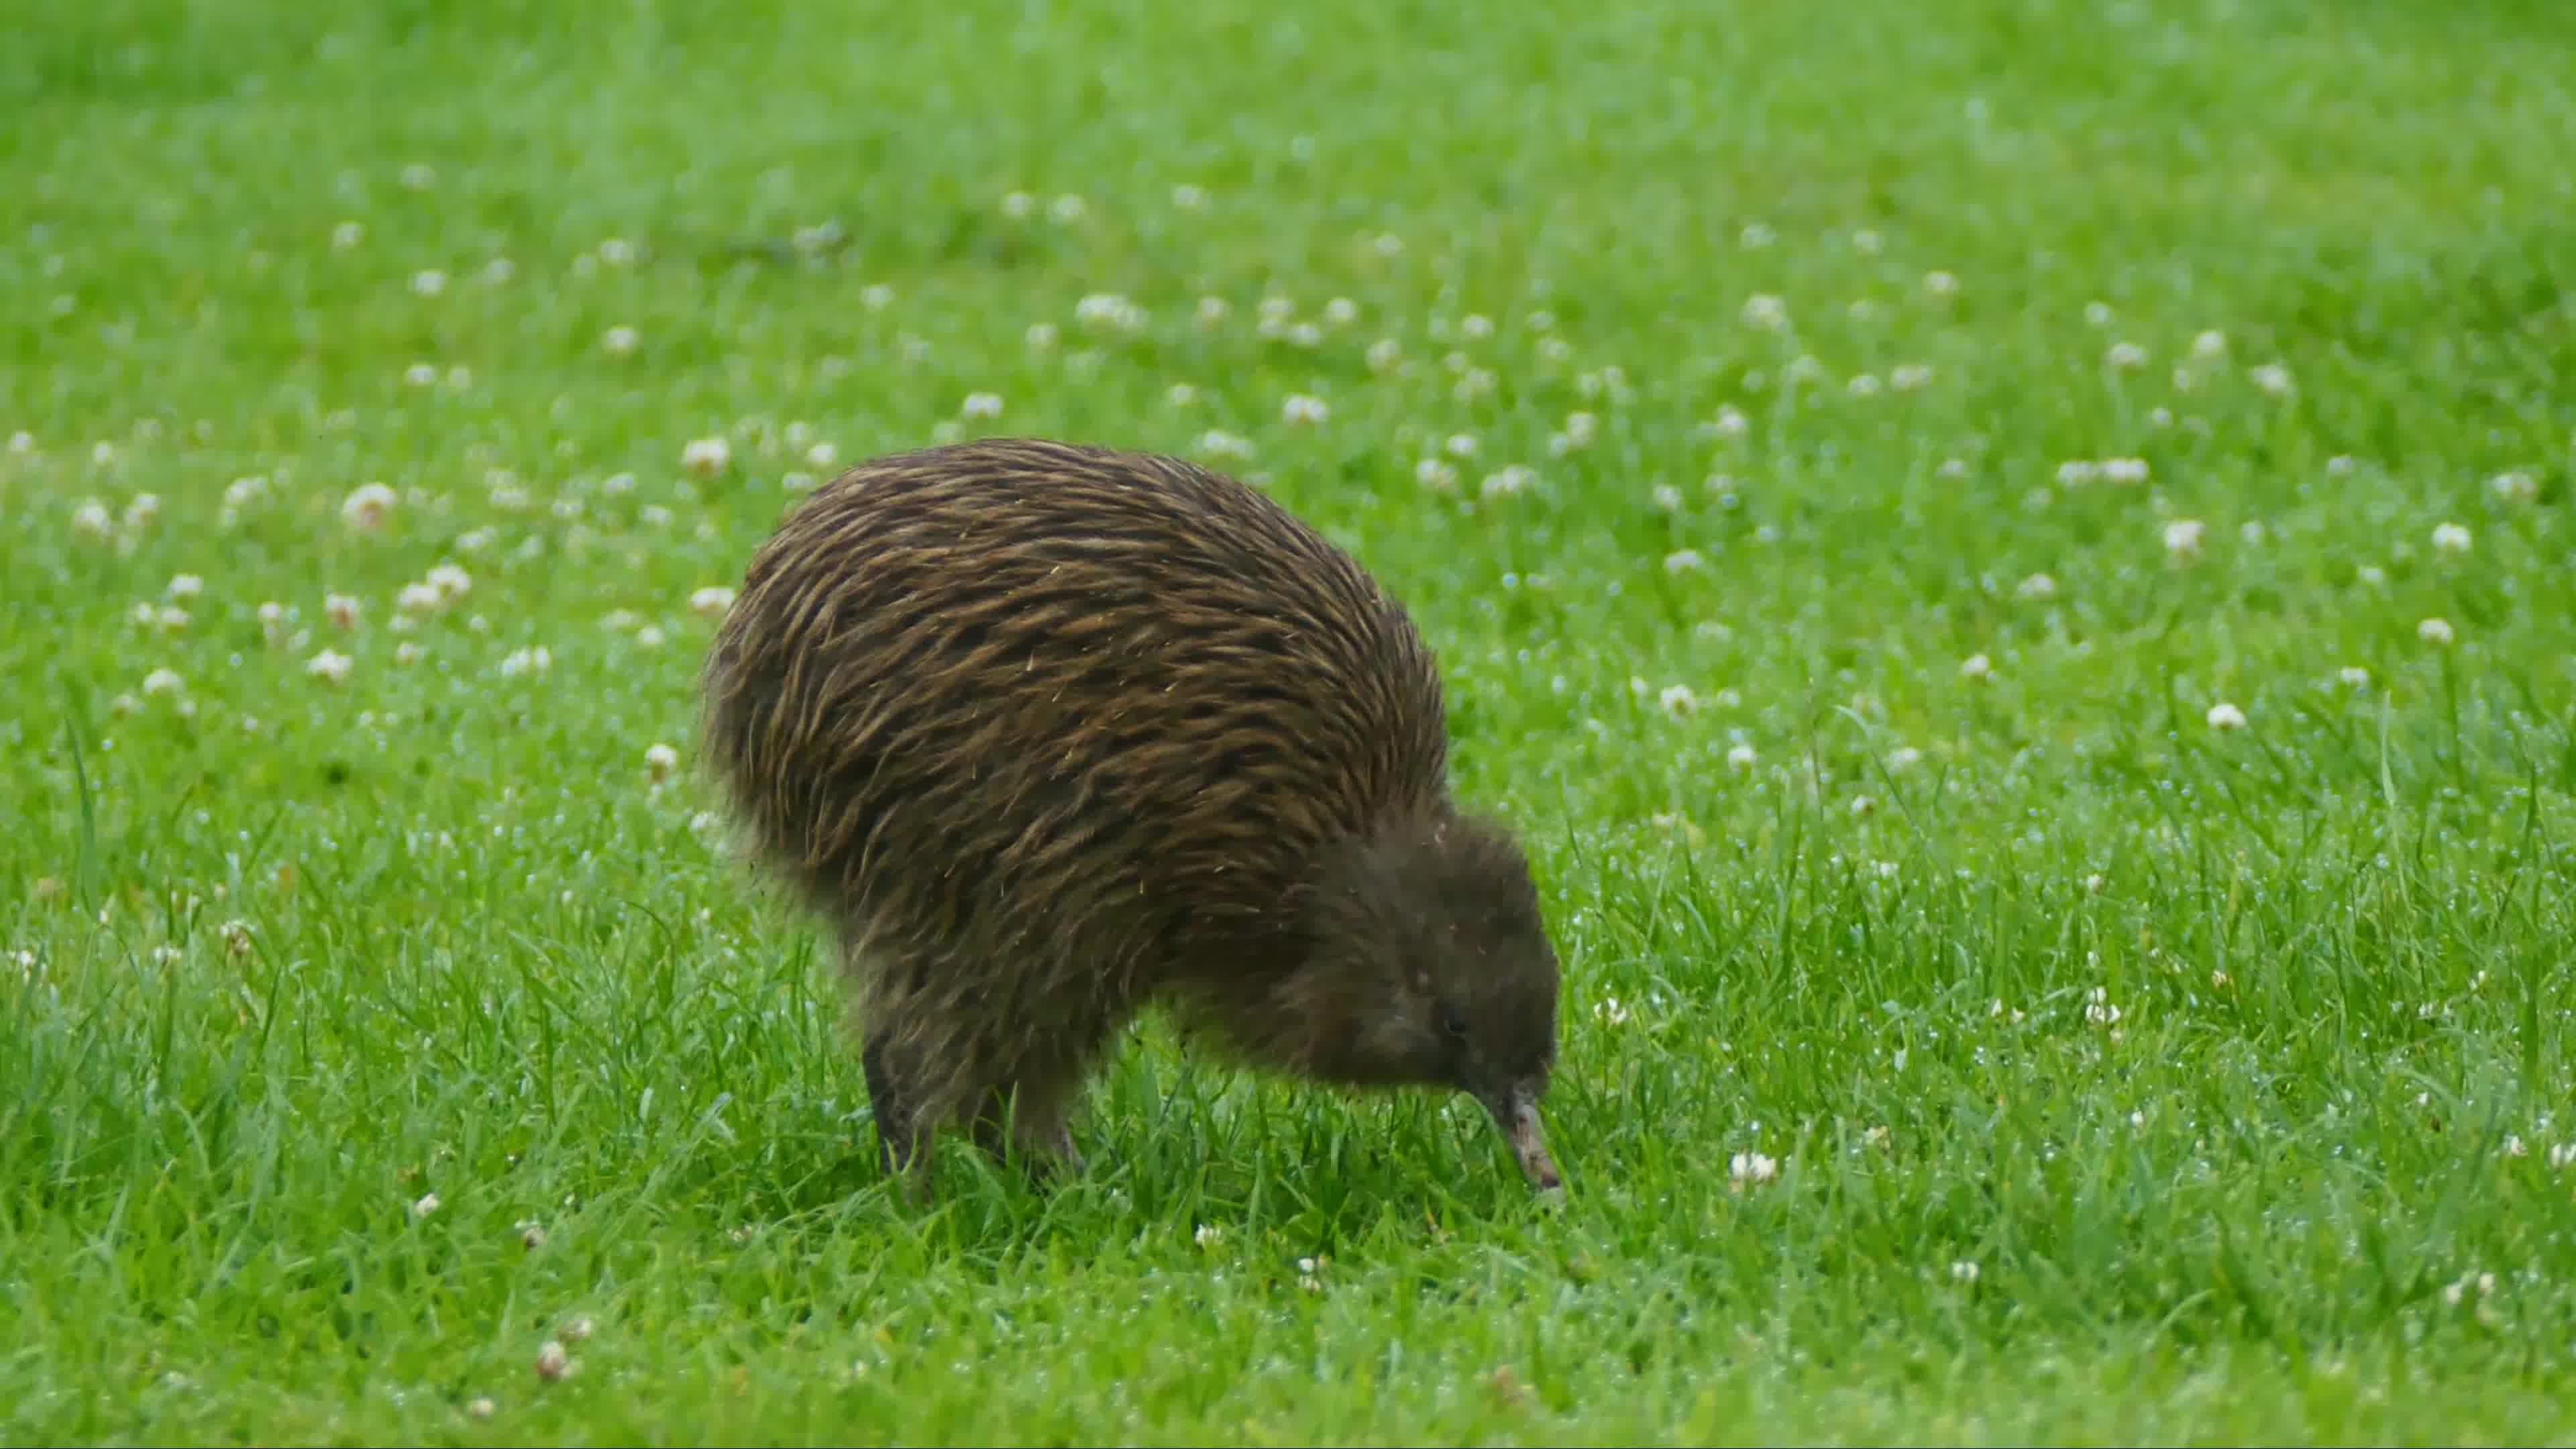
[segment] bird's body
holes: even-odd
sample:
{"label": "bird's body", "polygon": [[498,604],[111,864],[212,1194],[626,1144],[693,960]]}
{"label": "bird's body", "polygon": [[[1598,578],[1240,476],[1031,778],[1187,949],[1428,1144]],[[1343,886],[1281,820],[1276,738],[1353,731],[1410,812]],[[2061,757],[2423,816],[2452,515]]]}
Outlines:
{"label": "bird's body", "polygon": [[[1521,855],[1505,833],[1455,810],[1446,789],[1446,729],[1438,667],[1404,611],[1358,564],[1256,489],[1181,460],[1031,440],[993,440],[899,455],[854,467],[797,508],[755,558],[708,661],[706,747],[759,852],[834,929],[861,1026],[863,1060],[889,1162],[907,1162],[941,1123],[971,1121],[990,1146],[1011,1107],[1021,1147],[1073,1157],[1064,1119],[1088,1069],[1140,1009],[1160,1003],[1239,1061],[1356,1086],[1438,1079],[1469,1044],[1463,1030],[1416,1042],[1404,1030],[1475,1003],[1515,1064],[1496,1097],[1543,1080],[1553,1054],[1556,969]],[[1543,1162],[1531,1092],[1525,1165]]]}

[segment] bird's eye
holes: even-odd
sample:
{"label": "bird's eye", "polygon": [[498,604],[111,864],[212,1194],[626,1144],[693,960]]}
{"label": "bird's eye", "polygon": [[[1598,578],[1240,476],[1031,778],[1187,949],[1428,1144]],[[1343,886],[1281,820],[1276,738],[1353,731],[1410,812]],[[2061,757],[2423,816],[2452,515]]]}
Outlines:
{"label": "bird's eye", "polygon": [[1443,1003],[1438,1008],[1439,1021],[1442,1030],[1453,1039],[1464,1039],[1467,1034],[1467,1024],[1463,1015],[1453,1006]]}

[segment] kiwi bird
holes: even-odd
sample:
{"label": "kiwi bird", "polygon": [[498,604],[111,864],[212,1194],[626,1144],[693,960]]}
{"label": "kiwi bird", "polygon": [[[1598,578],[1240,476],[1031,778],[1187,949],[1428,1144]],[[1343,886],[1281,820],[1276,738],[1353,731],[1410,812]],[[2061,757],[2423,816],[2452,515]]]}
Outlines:
{"label": "kiwi bird", "polygon": [[756,552],[705,663],[702,749],[753,854],[834,935],[886,1170],[921,1168],[935,1132],[962,1125],[988,1150],[1049,1169],[1081,1165],[1068,1125],[1088,1075],[1141,1012],[1165,1010],[1192,1042],[1246,1067],[1352,1089],[1430,1088],[1468,1093],[1487,1110],[1534,1187],[1558,1185],[1539,1110],[1555,1065],[1559,968],[1524,851],[1508,827],[1451,799],[1442,683],[1435,660],[1402,606],[1350,556],[1253,486],[1179,458],[1035,439],[991,439],[863,462],[813,492]]}

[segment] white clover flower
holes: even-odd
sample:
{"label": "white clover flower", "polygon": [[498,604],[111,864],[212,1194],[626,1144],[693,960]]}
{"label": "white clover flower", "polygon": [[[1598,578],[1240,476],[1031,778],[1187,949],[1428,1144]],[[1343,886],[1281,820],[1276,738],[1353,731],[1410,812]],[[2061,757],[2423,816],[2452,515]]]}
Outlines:
{"label": "white clover flower", "polygon": [[2242,710],[2232,703],[2222,701],[2211,706],[2206,715],[2207,724],[2213,729],[2221,731],[2237,731],[2246,727],[2247,719]]}
{"label": "white clover flower", "polygon": [[680,762],[678,752],[668,744],[656,743],[645,751],[645,760],[651,781],[656,784],[664,783],[676,770]]}
{"label": "white clover flower", "polygon": [[731,465],[731,445],[722,436],[710,436],[693,440],[685,444],[680,458],[683,471],[696,478],[711,479],[725,472]]}
{"label": "white clover flower", "polygon": [[2418,639],[2437,647],[2447,647],[2455,641],[2454,629],[2445,619],[2438,617],[2428,617],[2420,622],[2417,628]]}
{"label": "white clover flower", "polygon": [[443,563],[433,567],[426,573],[425,580],[444,601],[452,602],[465,596],[472,588],[472,577],[462,568],[452,563]]}
{"label": "white clover flower", "polygon": [[2509,471],[2495,476],[2489,480],[2489,489],[2499,501],[2510,504],[2522,504],[2532,502],[2538,495],[2538,482],[2531,473],[2520,471]]}
{"label": "white clover flower", "polygon": [[1291,394],[1282,403],[1282,419],[1289,424],[1311,426],[1324,424],[1329,414],[1328,407],[1322,399],[1306,394]]}
{"label": "white clover flower", "polygon": [[994,419],[1001,416],[1004,404],[1000,395],[991,392],[980,391],[967,394],[960,407],[960,417],[968,419]]}
{"label": "white clover flower", "polygon": [[620,324],[609,328],[603,334],[601,340],[602,350],[611,357],[621,358],[633,355],[640,347],[640,333],[634,326]]}
{"label": "white clover flower", "polygon": [[1145,310],[1125,296],[1113,293],[1091,293],[1077,301],[1075,312],[1077,322],[1094,329],[1133,332],[1142,330],[1149,320]]}
{"label": "white clover flower", "polygon": [[393,489],[380,482],[370,482],[351,492],[343,502],[341,512],[345,524],[355,530],[367,533],[382,532],[398,499]]}
{"label": "white clover flower", "polygon": [[2470,550],[2473,541],[2471,531],[2465,527],[2456,523],[2446,522],[2435,528],[2432,534],[2432,544],[2437,552],[2453,555],[2464,554]]}
{"label": "white clover flower", "polygon": [[2163,542],[2170,560],[2176,563],[2186,563],[2198,558],[2203,550],[2206,528],[2201,521],[2194,519],[2181,519],[2167,522],[2162,529]]}
{"label": "white clover flower", "polygon": [[729,587],[713,585],[699,588],[690,595],[688,605],[692,612],[709,619],[721,618],[732,606],[736,598],[736,591]]}
{"label": "white clover flower", "polygon": [[326,648],[313,655],[306,663],[306,673],[328,685],[338,685],[345,682],[353,669],[354,662],[351,657]]}

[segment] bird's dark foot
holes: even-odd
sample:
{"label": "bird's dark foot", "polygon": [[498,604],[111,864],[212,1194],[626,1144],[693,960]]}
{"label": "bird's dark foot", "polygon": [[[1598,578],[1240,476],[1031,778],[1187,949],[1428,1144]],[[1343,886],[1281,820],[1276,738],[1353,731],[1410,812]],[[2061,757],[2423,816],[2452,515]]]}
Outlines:
{"label": "bird's dark foot", "polygon": [[1083,1171],[1085,1159],[1076,1147],[1066,1124],[1059,1120],[1052,1122],[1033,1122],[1024,1117],[1008,1128],[993,1114],[979,1118],[974,1135],[979,1146],[998,1161],[1017,1164],[1035,1184],[1049,1187]]}
{"label": "bird's dark foot", "polygon": [[897,1078],[884,1037],[871,1036],[862,1048],[862,1066],[878,1134],[880,1166],[888,1177],[903,1179],[906,1196],[917,1205],[926,1206],[935,1199],[930,1136],[913,1096]]}

